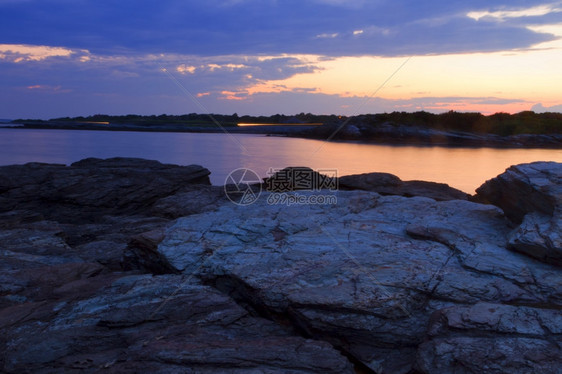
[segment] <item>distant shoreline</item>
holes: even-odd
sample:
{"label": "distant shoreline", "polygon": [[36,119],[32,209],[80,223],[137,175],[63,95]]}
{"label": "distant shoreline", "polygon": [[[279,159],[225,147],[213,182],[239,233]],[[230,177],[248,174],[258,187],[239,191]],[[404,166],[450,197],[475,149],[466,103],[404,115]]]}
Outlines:
{"label": "distant shoreline", "polygon": [[4,124],[1,128],[25,130],[31,129],[50,130],[70,130],[136,132],[193,133],[211,133],[252,134],[270,136],[290,137],[339,142],[396,146],[404,146],[478,148],[532,149],[562,149],[562,134],[527,134],[504,136],[489,134],[476,134],[468,132],[450,131],[442,131],[412,126],[389,126],[377,128],[376,132],[371,131],[370,136],[362,136],[353,132],[357,128],[341,127],[336,125],[278,124],[239,127],[231,125],[220,128],[215,125],[198,125],[167,124],[152,125],[148,124],[113,124],[45,121],[41,123],[20,123]]}

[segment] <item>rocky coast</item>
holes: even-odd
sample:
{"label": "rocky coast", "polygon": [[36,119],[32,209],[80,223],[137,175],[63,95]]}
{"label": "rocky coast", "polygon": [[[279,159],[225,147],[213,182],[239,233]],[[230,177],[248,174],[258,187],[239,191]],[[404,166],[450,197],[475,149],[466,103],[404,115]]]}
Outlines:
{"label": "rocky coast", "polygon": [[[561,373],[562,357],[562,163],[542,162],[513,166],[481,186],[474,197],[437,182],[403,181],[390,174],[377,173],[340,177],[338,190],[325,192],[335,195],[338,204],[271,205],[266,190],[252,205],[240,206],[228,200],[222,187],[210,186],[208,170],[198,165],[180,166],[139,159],[85,159],[69,166],[37,163],[0,167],[0,372],[13,373],[139,373]],[[309,196],[314,191],[297,191],[300,195]]]}

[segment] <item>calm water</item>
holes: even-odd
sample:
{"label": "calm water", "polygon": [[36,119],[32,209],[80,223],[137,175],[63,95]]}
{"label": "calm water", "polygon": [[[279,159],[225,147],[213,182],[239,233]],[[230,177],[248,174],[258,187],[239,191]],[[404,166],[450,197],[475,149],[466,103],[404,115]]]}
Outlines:
{"label": "calm water", "polygon": [[328,143],[315,140],[254,135],[118,132],[54,130],[21,130],[0,128],[0,165],[21,164],[28,162],[40,162],[68,164],[87,157],[107,158],[112,157],[138,157],[183,165],[198,164],[210,169],[212,184],[223,185],[226,177],[233,169],[249,167],[264,178],[270,168],[282,168],[288,166],[308,166],[314,169],[336,169],[339,176],[376,171],[393,173],[404,180],[423,180],[443,182],[466,192],[471,193],[485,181],[501,173],[510,165],[535,161],[553,161],[562,162],[562,150],[528,149],[518,150],[510,149],[389,146],[349,143]]}

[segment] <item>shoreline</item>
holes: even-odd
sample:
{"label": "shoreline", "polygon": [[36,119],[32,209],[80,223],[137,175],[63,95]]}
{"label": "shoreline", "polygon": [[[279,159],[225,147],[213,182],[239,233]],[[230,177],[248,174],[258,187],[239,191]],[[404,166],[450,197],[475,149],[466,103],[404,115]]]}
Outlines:
{"label": "shoreline", "polygon": [[270,136],[298,138],[333,142],[396,146],[463,148],[526,149],[562,149],[562,134],[523,134],[504,137],[492,134],[481,134],[453,131],[440,131],[410,126],[400,126],[390,129],[386,128],[370,137],[358,138],[357,133],[351,134],[347,128],[340,129],[336,137],[330,138],[335,130],[323,128],[319,134],[319,126],[293,125],[248,126],[240,127],[226,126],[222,128],[204,126],[184,128],[180,125],[161,125],[157,129],[139,125],[121,125],[62,123],[50,123],[46,124],[18,124],[2,126],[0,128],[27,130],[30,129],[49,130],[103,131],[122,132],[190,133],[248,134]]}

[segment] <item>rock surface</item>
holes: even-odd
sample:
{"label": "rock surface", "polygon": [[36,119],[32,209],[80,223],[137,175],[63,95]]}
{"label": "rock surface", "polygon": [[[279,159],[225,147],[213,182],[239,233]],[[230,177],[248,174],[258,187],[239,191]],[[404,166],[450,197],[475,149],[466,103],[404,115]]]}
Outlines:
{"label": "rock surface", "polygon": [[[443,309],[435,313],[429,327],[430,340],[422,344],[418,351],[418,361],[423,372],[453,373],[452,367],[461,366],[465,372],[483,372],[482,361],[486,362],[485,370],[489,372],[530,372],[553,373],[560,372],[560,347],[559,338],[562,332],[562,314],[557,310],[542,309],[483,302],[468,306],[457,306]],[[552,336],[559,337],[551,340],[547,337]]]}
{"label": "rock surface", "polygon": [[130,275],[108,282],[98,282],[97,287],[90,285],[91,295],[76,292],[51,302],[30,302],[0,311],[0,324],[2,352],[0,356],[0,367],[7,373],[35,372],[44,373],[57,371],[126,373],[149,372],[229,372],[310,373],[318,372],[335,373],[352,373],[349,362],[327,343],[296,337],[272,322],[252,316],[230,299],[209,287],[193,284],[188,277],[172,276]]}
{"label": "rock surface", "polygon": [[562,164],[551,162],[537,162],[533,163],[518,165],[508,168],[506,172],[488,181],[477,190],[477,200],[497,205],[503,209],[507,217],[521,225],[509,235],[509,245],[513,250],[521,252],[545,262],[556,264],[562,267]]}
{"label": "rock surface", "polygon": [[433,182],[421,181],[403,181],[395,175],[387,173],[366,173],[355,175],[343,176],[338,179],[339,187],[344,190],[356,190],[356,189],[376,192],[382,195],[396,195],[408,197],[419,196],[428,197],[439,201],[452,200],[467,200],[469,195],[446,184]]}
{"label": "rock surface", "polygon": [[221,200],[216,188],[209,185],[208,170],[196,165],[186,166],[168,165],[153,161],[129,158],[87,159],[75,163],[70,166],[34,163],[0,167],[0,235],[2,258],[0,269],[7,270],[47,266],[70,262],[89,262],[102,264],[111,270],[122,270],[123,255],[131,238],[144,232],[164,227],[173,218],[216,208]]}
{"label": "rock surface", "polygon": [[[472,367],[488,373],[499,367],[522,373],[540,369],[551,373],[562,364],[562,334],[554,327],[559,322],[562,299],[562,275],[558,269],[507,249],[505,244],[512,227],[499,208],[460,200],[440,202],[426,198],[383,197],[375,193],[351,191],[337,193],[338,205],[269,206],[264,198],[248,207],[225,205],[213,212],[178,219],[167,231],[158,248],[159,255],[178,272],[196,277],[229,295],[266,318],[290,322],[310,337],[330,342],[376,373],[406,373],[416,370],[429,373],[437,371],[464,372],[463,362],[470,359]],[[469,315],[476,327],[449,333],[443,328],[428,333],[437,313],[480,303],[490,303],[511,308],[498,308],[493,316]],[[511,332],[494,325],[487,329],[478,324],[478,318],[514,319],[519,316]],[[530,335],[522,328],[538,319],[551,328],[540,329]],[[490,356],[482,345],[485,340],[505,344]],[[457,341],[446,356],[439,354],[445,341]],[[546,347],[545,360],[538,362],[538,349]],[[503,355],[504,359],[498,363],[495,355]],[[518,363],[507,364],[515,356]]]}
{"label": "rock surface", "polygon": [[114,158],[106,160],[91,158],[74,163],[68,167],[63,165],[30,163],[22,165],[0,167],[0,196],[4,202],[0,207],[0,211],[40,209],[45,218],[75,224],[79,220],[90,222],[104,215],[117,213],[122,214],[132,214],[144,210],[158,200],[176,193],[187,185],[195,183],[210,184],[208,176],[211,172],[198,165],[182,166],[162,164],[158,162],[131,158]]}
{"label": "rock surface", "polygon": [[[0,168],[0,175],[11,179],[0,183],[0,372],[93,372],[126,373],[147,372],[248,373],[341,373],[357,371],[368,373],[559,373],[562,363],[562,274],[552,255],[536,255],[556,240],[553,221],[559,217],[560,164],[521,165],[483,186],[479,199],[502,207],[463,200],[400,196],[390,188],[397,180],[388,175],[373,174],[389,188],[387,197],[371,191],[321,191],[337,197],[337,205],[272,205],[267,192],[249,207],[229,203],[217,187],[193,184],[206,169],[176,167],[148,161],[115,159],[82,161],[71,166],[36,164]],[[514,246],[519,231],[534,239],[534,258]],[[520,190],[530,201],[517,202],[508,198],[491,199],[505,189]],[[354,181],[370,186],[370,177],[360,177]],[[316,192],[297,191],[302,197]]]}
{"label": "rock surface", "polygon": [[[169,267],[158,268],[149,254],[163,237],[161,233],[171,218],[217,209],[226,198],[219,193],[223,190],[208,185],[208,171],[198,166],[182,167],[135,159],[87,159],[66,167],[61,165],[33,164],[0,168],[0,327],[0,371],[9,373],[96,372],[122,373],[155,372],[167,373],[178,372],[257,372],[280,373],[353,372],[350,362],[329,344],[300,337],[292,329],[252,315],[229,298],[191,277],[176,275],[151,276],[138,273],[147,270],[157,273],[171,272]],[[140,251],[148,261],[140,262],[135,251]]]}

